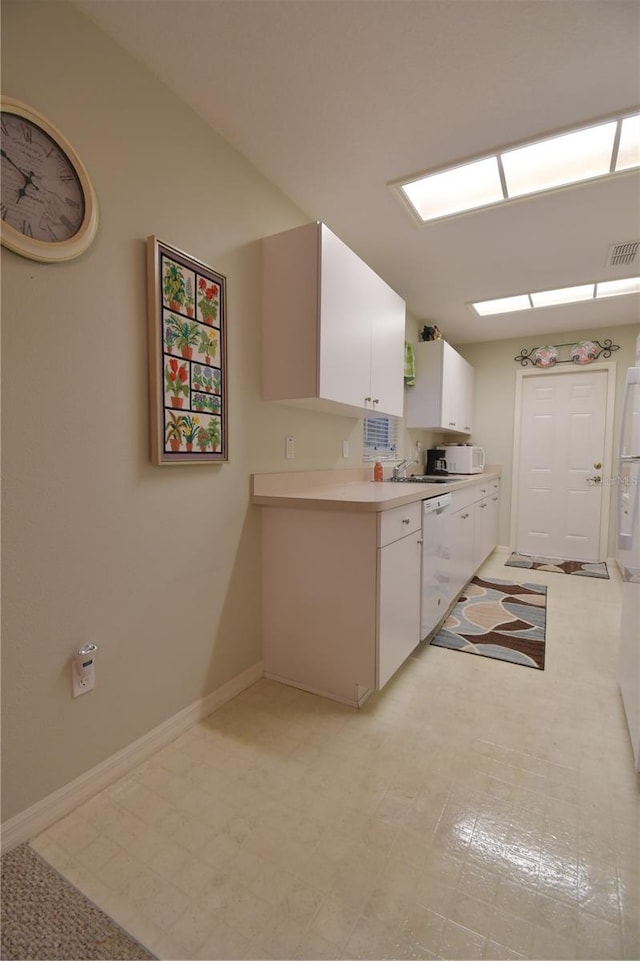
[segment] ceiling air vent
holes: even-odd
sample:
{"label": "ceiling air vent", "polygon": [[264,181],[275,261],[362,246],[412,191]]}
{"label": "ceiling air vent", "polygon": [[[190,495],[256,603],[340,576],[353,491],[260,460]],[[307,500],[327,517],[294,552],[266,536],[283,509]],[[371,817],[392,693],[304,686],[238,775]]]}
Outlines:
{"label": "ceiling air vent", "polygon": [[634,264],[638,259],[638,252],[640,248],[640,241],[631,241],[633,242],[617,243],[612,245],[609,249],[606,264],[609,267],[626,266]]}

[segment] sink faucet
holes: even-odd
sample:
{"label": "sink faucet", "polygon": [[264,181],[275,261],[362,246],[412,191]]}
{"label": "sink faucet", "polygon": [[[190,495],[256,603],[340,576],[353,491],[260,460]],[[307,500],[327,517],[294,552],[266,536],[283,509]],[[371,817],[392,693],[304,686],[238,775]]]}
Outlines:
{"label": "sink faucet", "polygon": [[397,480],[401,475],[405,476],[408,469],[410,467],[418,464],[418,461],[412,460],[405,458],[393,467],[392,473],[393,479]]}

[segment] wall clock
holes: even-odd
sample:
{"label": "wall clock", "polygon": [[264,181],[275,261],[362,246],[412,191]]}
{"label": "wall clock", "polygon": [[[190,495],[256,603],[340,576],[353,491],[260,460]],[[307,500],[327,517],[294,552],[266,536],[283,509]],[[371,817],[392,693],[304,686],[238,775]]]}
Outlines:
{"label": "wall clock", "polygon": [[57,262],[70,260],[82,254],[94,239],[98,224],[98,207],[94,189],[85,168],[70,144],[57,128],[32,108],[10,98],[2,97],[0,101],[1,151],[0,207],[2,244],[18,254],[40,262]]}

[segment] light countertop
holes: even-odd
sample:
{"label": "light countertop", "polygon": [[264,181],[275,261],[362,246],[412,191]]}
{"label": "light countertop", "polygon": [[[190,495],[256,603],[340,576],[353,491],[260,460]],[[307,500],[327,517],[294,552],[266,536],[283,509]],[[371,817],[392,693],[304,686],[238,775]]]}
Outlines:
{"label": "light countertop", "polygon": [[432,484],[420,483],[399,483],[388,480],[377,482],[372,481],[372,468],[340,470],[291,472],[272,474],[254,474],[251,478],[251,503],[262,506],[364,512],[379,512],[478,484],[501,476],[501,467],[490,464],[483,473],[470,475],[443,483]]}

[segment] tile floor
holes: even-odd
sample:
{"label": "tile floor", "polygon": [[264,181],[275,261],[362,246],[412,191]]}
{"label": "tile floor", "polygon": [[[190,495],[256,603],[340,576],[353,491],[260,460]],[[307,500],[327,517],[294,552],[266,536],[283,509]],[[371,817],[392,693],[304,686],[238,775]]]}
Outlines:
{"label": "tile floor", "polygon": [[[619,959],[640,957],[638,837],[640,795],[615,676],[620,583],[615,569],[610,581],[527,570],[521,580],[548,584],[547,662],[545,672],[424,645],[360,712],[264,679],[34,840],[33,847],[161,959],[463,959]],[[515,571],[504,567],[505,554],[494,554],[483,567],[484,574],[510,579]]]}

